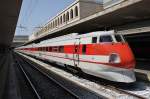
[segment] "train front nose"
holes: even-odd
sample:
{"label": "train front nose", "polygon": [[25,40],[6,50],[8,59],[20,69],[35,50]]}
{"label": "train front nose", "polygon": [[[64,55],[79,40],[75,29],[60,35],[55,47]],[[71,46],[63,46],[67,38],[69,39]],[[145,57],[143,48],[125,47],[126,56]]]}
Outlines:
{"label": "train front nose", "polygon": [[113,73],[111,74],[114,74],[115,72],[116,76],[117,77],[113,76],[115,80],[118,80],[120,82],[125,82],[130,83],[136,81],[135,75],[134,73],[135,63],[135,59],[133,54],[132,51],[127,43],[122,43],[118,42],[120,43],[116,43],[112,45],[112,49],[110,49],[111,51],[110,58],[112,58],[111,62],[109,58],[109,62],[110,62],[112,66],[117,67],[119,68],[111,70]]}
{"label": "train front nose", "polygon": [[127,43],[123,43],[125,44],[122,44],[122,48],[119,50],[118,50],[120,54],[120,62],[121,66],[125,66],[123,67],[129,69],[134,69],[136,61],[135,63],[135,59],[131,49]]}

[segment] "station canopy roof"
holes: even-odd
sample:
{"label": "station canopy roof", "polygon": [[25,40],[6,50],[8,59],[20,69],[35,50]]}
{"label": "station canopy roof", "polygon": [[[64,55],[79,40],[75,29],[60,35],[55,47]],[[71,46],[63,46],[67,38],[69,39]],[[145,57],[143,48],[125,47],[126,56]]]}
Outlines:
{"label": "station canopy roof", "polygon": [[0,47],[7,47],[11,46],[11,42],[12,43],[15,31],[17,22],[19,15],[20,10],[22,2],[22,0],[1,0],[0,5]]}

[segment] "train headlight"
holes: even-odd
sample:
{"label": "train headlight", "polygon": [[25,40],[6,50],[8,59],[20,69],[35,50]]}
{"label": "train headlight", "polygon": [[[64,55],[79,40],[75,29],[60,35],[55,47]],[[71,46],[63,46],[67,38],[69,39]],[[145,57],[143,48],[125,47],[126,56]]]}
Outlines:
{"label": "train headlight", "polygon": [[109,63],[120,63],[120,56],[117,54],[114,53],[110,55],[109,58]]}

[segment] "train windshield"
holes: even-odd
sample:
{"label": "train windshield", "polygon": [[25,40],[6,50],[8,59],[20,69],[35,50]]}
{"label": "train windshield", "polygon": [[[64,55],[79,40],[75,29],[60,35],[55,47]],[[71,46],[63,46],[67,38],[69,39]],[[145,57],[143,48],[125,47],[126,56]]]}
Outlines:
{"label": "train windshield", "polygon": [[113,42],[113,39],[111,35],[102,35],[104,36],[100,36],[99,42]]}
{"label": "train windshield", "polygon": [[125,42],[125,41],[122,35],[116,35],[114,36],[117,42]]}

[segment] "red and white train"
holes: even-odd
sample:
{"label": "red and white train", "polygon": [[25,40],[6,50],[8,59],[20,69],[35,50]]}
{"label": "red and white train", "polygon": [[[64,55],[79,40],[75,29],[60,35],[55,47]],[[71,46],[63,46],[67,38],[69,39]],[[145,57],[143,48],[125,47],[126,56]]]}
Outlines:
{"label": "red and white train", "polygon": [[80,69],[84,72],[88,74],[89,74],[109,80],[113,81],[118,82],[130,83],[136,81],[135,75],[133,69],[134,71],[135,65],[135,59],[133,54],[128,44],[124,39],[122,35],[117,34],[116,35],[114,31],[96,31],[98,32],[93,32],[85,34],[79,35],[77,33],[73,33],[68,35],[58,37],[42,41],[40,43],[34,44],[36,43],[16,48],[20,51],[27,54],[33,55],[40,58],[60,63],[70,66],[79,68]]}

